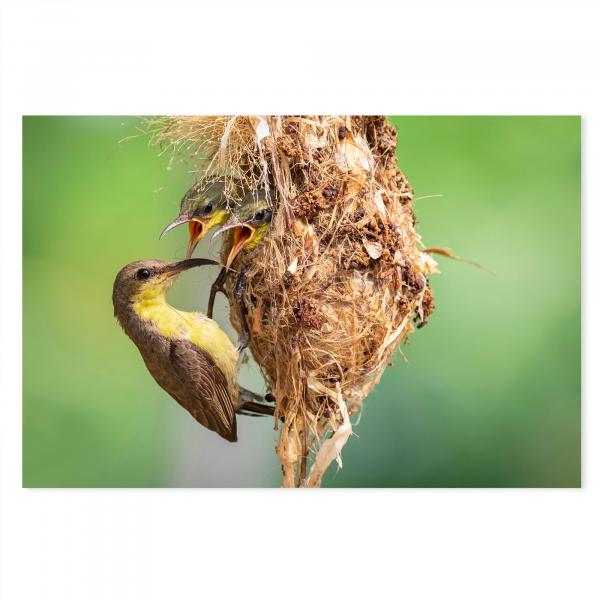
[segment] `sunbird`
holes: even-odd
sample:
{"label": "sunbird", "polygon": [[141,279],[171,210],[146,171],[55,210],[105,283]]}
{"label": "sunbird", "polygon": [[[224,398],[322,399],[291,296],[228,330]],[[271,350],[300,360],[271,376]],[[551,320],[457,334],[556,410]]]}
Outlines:
{"label": "sunbird", "polygon": [[230,268],[235,259],[242,250],[248,251],[256,247],[263,239],[270,225],[272,215],[272,211],[265,198],[264,194],[260,194],[257,200],[250,192],[242,200],[240,204],[231,209],[231,218],[215,230],[212,239],[226,231],[233,230],[231,237],[226,243],[225,247],[229,249],[225,267]]}
{"label": "sunbird", "polygon": [[193,267],[219,264],[209,259],[188,259],[176,262],[164,262],[156,260],[137,261],[126,266],[117,274],[113,288],[113,301],[115,316],[123,329],[136,345],[148,370],[158,384],[201,424],[231,442],[237,441],[236,414],[274,415],[274,407],[261,404],[259,396],[237,385],[240,353],[232,341],[216,322],[200,312],[183,312],[166,303],[166,293],[178,276],[184,271]]}
{"label": "sunbird", "polygon": [[174,228],[184,223],[188,223],[189,233],[189,240],[186,258],[190,258],[199,242],[209,230],[228,221],[231,215],[225,194],[225,182],[223,178],[215,176],[193,185],[185,194],[181,202],[179,215],[161,232],[160,239]]}
{"label": "sunbird", "polygon": [[[224,292],[224,283],[229,269],[240,252],[249,251],[254,248],[261,242],[269,227],[272,216],[272,210],[268,204],[265,196],[262,192],[256,200],[251,192],[243,198],[241,203],[232,209],[230,219],[224,224],[217,228],[213,234],[212,239],[227,231],[231,232],[224,244],[224,250],[227,254],[226,266],[222,268],[210,291],[207,314],[212,317],[214,303],[217,292]],[[244,321],[241,326],[243,330],[242,337],[246,343],[249,334]],[[237,288],[243,287],[243,281],[239,280]],[[241,298],[241,291],[238,296]]]}

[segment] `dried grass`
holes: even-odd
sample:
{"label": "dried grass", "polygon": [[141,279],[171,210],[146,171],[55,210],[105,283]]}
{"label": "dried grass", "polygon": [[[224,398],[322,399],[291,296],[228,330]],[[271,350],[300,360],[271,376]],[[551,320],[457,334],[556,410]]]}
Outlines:
{"label": "dried grass", "polygon": [[[234,266],[247,265],[245,299],[252,336],[250,349],[277,401],[276,417],[283,417],[277,449],[285,487],[318,483],[352,432],[346,414],[356,414],[384,371],[399,343],[415,328],[425,324],[434,304],[427,276],[438,271],[436,263],[424,250],[414,227],[413,189],[396,165],[396,131],[384,117],[313,116],[309,117],[169,117],[149,122],[155,142],[175,156],[194,161],[201,178],[220,173],[231,182],[238,178],[247,191],[265,190],[276,212],[268,235],[252,252],[242,253]],[[240,315],[230,282],[228,290],[232,322],[239,331]],[[312,455],[318,474],[307,476],[308,460]],[[231,184],[231,202],[236,202]]]}

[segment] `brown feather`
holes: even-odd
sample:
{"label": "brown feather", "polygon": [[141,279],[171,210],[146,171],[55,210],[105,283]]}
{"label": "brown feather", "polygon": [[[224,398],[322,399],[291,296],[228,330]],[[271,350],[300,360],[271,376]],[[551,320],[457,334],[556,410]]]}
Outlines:
{"label": "brown feather", "polygon": [[233,442],[237,441],[237,428],[234,403],[225,376],[209,354],[188,340],[171,340],[169,358],[174,372],[182,383],[185,390],[185,397],[178,398],[179,402],[202,424],[228,440]]}

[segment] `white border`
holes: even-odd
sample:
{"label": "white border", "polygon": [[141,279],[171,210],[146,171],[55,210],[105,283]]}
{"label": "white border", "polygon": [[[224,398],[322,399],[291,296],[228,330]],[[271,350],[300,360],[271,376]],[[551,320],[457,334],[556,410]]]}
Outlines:
{"label": "white border", "polygon": [[[591,2],[330,3],[72,2],[21,2],[4,2],[0,16],[1,136],[1,349],[0,597],[10,599],[182,598],[213,597],[386,597],[393,594],[411,598],[598,598],[597,557],[599,489],[598,411],[592,400],[600,397],[592,366],[599,365],[597,303],[598,213],[599,117],[597,5]],[[457,114],[583,114],[584,131],[584,376],[584,490],[333,490],[318,492],[187,490],[121,491],[22,490],[20,486],[21,400],[20,366],[21,114],[294,113]]]}

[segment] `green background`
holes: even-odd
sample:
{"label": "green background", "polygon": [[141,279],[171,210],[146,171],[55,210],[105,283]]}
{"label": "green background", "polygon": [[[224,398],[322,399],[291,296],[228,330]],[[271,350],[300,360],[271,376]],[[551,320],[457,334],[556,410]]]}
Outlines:
{"label": "green background", "polygon": [[[398,130],[398,163],[415,188],[418,229],[427,245],[451,247],[457,254],[486,265],[494,276],[463,263],[440,259],[442,274],[431,279],[438,307],[427,326],[414,334],[404,351],[409,363],[398,357],[367,401],[356,431],[343,452],[344,469],[331,468],[324,486],[580,486],[580,117],[393,117]],[[118,327],[112,313],[111,295],[114,276],[125,263],[142,258],[182,258],[187,234],[182,227],[159,242],[158,234],[177,212],[180,198],[195,176],[181,164],[168,169],[168,156],[160,157],[137,130],[140,121],[132,117],[25,117],[23,121],[24,323],[23,485],[28,487],[101,486],[278,486],[280,472],[273,451],[276,438],[271,419],[239,418],[238,444],[229,444],[201,427],[153,382],[132,343]],[[206,307],[208,281],[217,274],[210,268],[185,273],[170,294],[171,303],[189,310]],[[242,366],[241,382],[258,391],[263,388],[254,365]],[[205,240],[195,255],[217,255],[217,248]],[[221,296],[215,318],[226,323],[224,302]]]}

